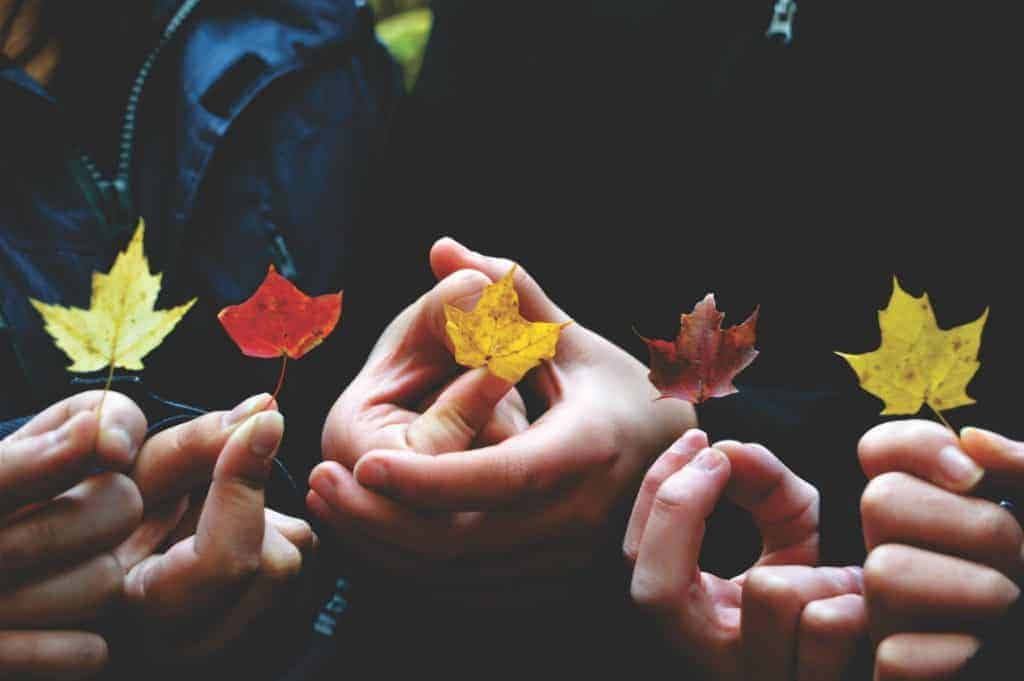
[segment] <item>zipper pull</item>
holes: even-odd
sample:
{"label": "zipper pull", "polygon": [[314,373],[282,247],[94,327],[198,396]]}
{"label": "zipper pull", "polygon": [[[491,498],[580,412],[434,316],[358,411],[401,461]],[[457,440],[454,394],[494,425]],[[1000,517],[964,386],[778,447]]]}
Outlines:
{"label": "zipper pull", "polygon": [[133,214],[132,200],[127,181],[122,178],[117,178],[111,181],[104,180],[97,182],[100,195],[101,208],[107,224],[114,234],[119,234],[132,228]]}

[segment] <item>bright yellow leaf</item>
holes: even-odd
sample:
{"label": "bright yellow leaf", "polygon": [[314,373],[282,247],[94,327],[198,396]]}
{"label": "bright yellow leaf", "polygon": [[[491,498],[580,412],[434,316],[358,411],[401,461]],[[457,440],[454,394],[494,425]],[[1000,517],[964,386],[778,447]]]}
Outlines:
{"label": "bright yellow leaf", "polygon": [[983,327],[987,319],[988,309],[975,321],[947,330],[939,328],[926,293],[917,299],[902,290],[894,277],[894,290],[888,306],[879,312],[882,345],[874,352],[856,355],[837,353],[849,362],[864,390],[882,399],[886,403],[882,415],[914,415],[927,403],[936,413],[975,402],[966,392],[967,387],[980,365],[977,359]]}
{"label": "bright yellow leaf", "polygon": [[544,360],[554,358],[561,329],[569,323],[529,322],[519,314],[518,297],[513,284],[514,267],[498,282],[485,287],[480,300],[471,312],[466,312],[445,304],[446,331],[454,347],[456,362],[463,366],[474,368],[487,366],[493,375],[513,383],[518,382],[524,374]]}
{"label": "bright yellow leaf", "polygon": [[111,371],[116,367],[132,370],[143,370],[142,358],[160,344],[194,303],[195,298],[181,306],[159,311],[154,309],[160,289],[162,275],[151,275],[143,247],[144,225],[140,219],[138,228],[125,251],[119,253],[109,273],[93,272],[91,301],[89,310],[48,304],[31,298],[31,303],[44,319],[46,330],[74,363],[67,369],[73,372],[91,372],[110,367]]}

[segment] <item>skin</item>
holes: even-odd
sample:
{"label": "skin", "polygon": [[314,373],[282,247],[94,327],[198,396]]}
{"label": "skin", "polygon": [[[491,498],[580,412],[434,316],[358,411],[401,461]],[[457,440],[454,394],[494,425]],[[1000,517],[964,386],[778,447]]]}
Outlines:
{"label": "skin", "polygon": [[[397,317],[383,334],[360,374],[338,399],[324,424],[323,462],[312,472],[308,508],[337,531],[339,539],[377,568],[422,579],[462,584],[527,575],[559,575],[590,562],[603,538],[612,508],[636,487],[648,463],[696,419],[691,406],[672,400],[657,401],[645,367],[620,349],[577,323],[564,328],[555,359],[530,372],[518,389],[535,393],[548,408],[534,423],[527,423],[520,397],[511,386],[480,369],[467,372],[455,366],[444,331],[444,302],[470,310],[484,286],[506,275],[513,263],[475,253],[448,238],[433,246],[429,261],[440,283]],[[570,321],[521,266],[515,279],[522,314],[529,320]]]}
{"label": "skin", "polygon": [[[650,467],[636,500],[624,541],[624,554],[634,567],[630,593],[636,603],[652,613],[670,644],[702,672],[701,678],[716,681],[839,681],[867,627],[860,569],[817,567],[819,495],[815,488],[795,475],[763,446],[726,441],[709,447],[705,433],[692,429],[675,443]],[[723,495],[750,512],[761,532],[764,545],[761,557],[749,570],[729,580],[699,570],[698,562],[706,520]]]}
{"label": "skin", "polygon": [[[284,431],[284,420],[269,395],[263,394],[248,399],[231,412],[213,412],[153,436],[143,445],[133,476],[146,507],[147,520],[134,537],[141,540],[172,519],[171,530],[160,535],[162,552],[146,555],[130,567],[124,581],[125,600],[139,622],[147,659],[172,661],[206,656],[241,637],[256,620],[294,595],[302,568],[316,547],[317,539],[307,522],[265,509],[264,489]],[[206,495],[195,502],[197,493]]]}
{"label": "skin", "polygon": [[[91,677],[108,663],[108,642],[88,629],[91,623],[117,606],[133,619],[148,663],[193,659],[213,653],[244,634],[247,626],[293,594],[301,568],[317,545],[316,537],[307,523],[264,508],[264,486],[283,433],[283,419],[267,395],[254,396],[232,412],[214,412],[163,432],[143,443],[147,422],[138,407],[123,395],[108,393],[98,422],[95,411],[102,394],[93,390],[54,404],[0,444],[0,678],[78,679]],[[195,504],[188,500],[198,494],[205,495]]]}
{"label": "skin", "polygon": [[[95,412],[101,393],[89,391],[56,403],[0,443],[0,679],[15,678],[77,679],[90,677],[108,662],[107,641],[86,629],[89,622],[108,612],[122,597],[125,565],[133,560],[133,552],[148,552],[156,546],[141,537],[129,547],[122,544],[138,527],[143,513],[143,501],[137,487],[126,474],[133,466],[146,429],[145,417],[129,399],[113,392],[107,395],[99,421]],[[107,472],[93,474],[97,468]]]}
{"label": "skin", "polygon": [[861,510],[866,542],[870,552],[863,570],[871,636],[877,644],[875,681],[928,681],[953,678],[980,646],[979,631],[997,620],[1021,593],[1016,585],[1024,565],[1024,532],[1012,514],[995,503],[971,496],[983,479],[1017,490],[1024,482],[1024,445],[992,432],[966,427],[959,437],[934,422],[911,420],[882,424],[864,434],[858,449],[861,465],[871,480],[862,497]]}
{"label": "skin", "polygon": [[[7,42],[0,47],[5,55],[17,55],[31,43],[38,14],[42,5],[42,0],[35,0],[27,3],[13,24]],[[44,86],[49,83],[58,65],[60,54],[59,43],[52,39],[42,50],[23,66],[25,73]],[[0,22],[6,19],[14,7],[12,0],[0,0]]]}

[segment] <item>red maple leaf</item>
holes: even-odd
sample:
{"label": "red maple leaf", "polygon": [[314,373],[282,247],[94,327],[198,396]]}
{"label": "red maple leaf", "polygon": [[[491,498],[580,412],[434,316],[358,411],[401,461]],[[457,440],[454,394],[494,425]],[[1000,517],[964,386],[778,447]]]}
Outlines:
{"label": "red maple leaf", "polygon": [[276,396],[282,385],[287,358],[298,359],[318,345],[332,332],[340,318],[343,292],[312,297],[305,294],[287,279],[278,274],[274,266],[270,265],[266,278],[249,299],[240,304],[223,308],[218,314],[218,318],[228,334],[246,356],[262,358],[283,357],[281,376],[274,394]]}
{"label": "red maple leaf", "polygon": [[640,337],[648,346],[650,353],[650,380],[661,392],[661,396],[681,399],[696,404],[711,398],[723,397],[738,392],[731,380],[754,360],[758,352],[753,346],[756,339],[755,330],[759,309],[755,309],[748,319],[739,325],[724,330],[720,327],[725,315],[717,310],[713,294],[709,294],[694,307],[692,314],[682,314],[679,334],[674,342]]}

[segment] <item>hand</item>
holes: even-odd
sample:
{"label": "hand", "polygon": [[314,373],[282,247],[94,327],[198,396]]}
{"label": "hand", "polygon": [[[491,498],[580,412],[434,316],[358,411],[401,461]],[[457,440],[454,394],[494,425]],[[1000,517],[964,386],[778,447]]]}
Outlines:
{"label": "hand", "polygon": [[121,599],[124,574],[122,566],[137,545],[120,545],[136,529],[142,516],[142,499],[134,483],[122,471],[130,470],[146,431],[146,419],[132,400],[113,392],[106,394],[99,420],[95,411],[103,393],[96,391],[77,394],[48,408],[0,443],[0,679],[16,678],[75,679],[91,677],[107,664],[108,645],[100,635],[88,631],[88,626]]}
{"label": "hand", "polygon": [[968,496],[984,477],[1024,490],[1024,445],[979,429],[965,428],[959,437],[936,423],[912,420],[881,424],[864,435],[858,447],[862,467],[871,480],[863,495],[861,507],[865,538],[869,554],[864,570],[871,636],[876,643],[876,681],[947,679],[952,677],[980,647],[979,629],[997,620],[1021,593],[1015,583],[1024,567],[1024,531],[1011,513],[992,502]]}
{"label": "hand", "polygon": [[[432,564],[437,578],[463,582],[469,578],[564,572],[589,562],[604,538],[612,509],[638,481],[654,455],[696,420],[691,406],[674,400],[655,401],[659,394],[648,382],[646,368],[622,350],[576,323],[564,328],[556,357],[530,373],[520,386],[537,394],[548,410],[535,422],[527,425],[508,386],[479,370],[463,374],[423,415],[401,407],[416,403],[457,370],[443,336],[443,302],[460,301],[465,308],[484,286],[508,273],[511,262],[481,256],[446,238],[431,250],[431,266],[441,283],[389,326],[360,374],[334,405],[324,428],[323,450],[326,461],[312,472],[309,508],[336,529],[344,542],[376,564],[422,578]],[[516,284],[522,313],[527,319],[560,322],[569,320],[522,268],[516,270]],[[500,435],[489,446],[467,449],[489,427]]]}
{"label": "hand", "polygon": [[264,508],[264,489],[283,434],[284,423],[269,395],[256,395],[229,412],[213,412],[153,436],[141,449],[134,475],[145,504],[146,516],[159,526],[175,528],[159,537],[158,544],[172,544],[163,553],[147,556],[132,566],[125,581],[125,597],[138,620],[148,660],[168,662],[211,655],[239,638],[257,618],[266,618],[269,609],[286,603],[308,554],[315,548],[316,539],[307,523]]}
{"label": "hand", "polygon": [[[627,559],[635,563],[631,591],[634,601],[653,612],[670,642],[704,672],[703,678],[718,681],[839,681],[866,626],[859,568],[814,568],[818,558],[819,493],[760,445],[722,442],[709,449],[706,434],[692,429],[668,449],[648,471],[633,509],[623,546]],[[765,543],[761,557],[752,568],[729,581],[700,571],[698,565],[706,519],[724,494],[751,513]]]}

